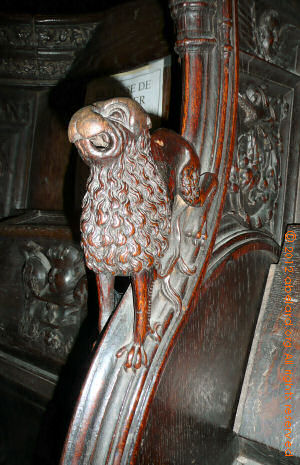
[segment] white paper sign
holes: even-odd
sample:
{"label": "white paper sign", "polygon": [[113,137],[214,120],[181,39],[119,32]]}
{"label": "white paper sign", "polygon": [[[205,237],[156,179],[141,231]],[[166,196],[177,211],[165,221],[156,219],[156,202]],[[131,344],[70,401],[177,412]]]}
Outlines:
{"label": "white paper sign", "polygon": [[117,80],[123,84],[128,90],[132,98],[142,105],[146,112],[162,117],[163,76],[163,72],[165,64],[165,59],[162,59],[152,62],[148,65],[133,71],[123,73],[112,76]]}
{"label": "white paper sign", "polygon": [[171,58],[169,56],[152,62],[147,65],[134,70],[110,76],[109,78],[104,78],[98,79],[90,83],[87,93],[86,103],[91,103],[96,100],[101,100],[108,98],[128,95],[142,105],[146,112],[157,117],[162,117],[163,108],[162,107],[163,101],[164,67],[169,66]]}

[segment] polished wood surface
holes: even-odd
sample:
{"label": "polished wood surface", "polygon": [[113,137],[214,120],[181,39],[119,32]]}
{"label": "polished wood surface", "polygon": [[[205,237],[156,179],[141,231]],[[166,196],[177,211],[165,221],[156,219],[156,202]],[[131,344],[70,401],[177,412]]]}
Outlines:
{"label": "polished wood surface", "polygon": [[[287,225],[300,221],[299,168],[300,125],[299,100],[299,5],[295,2],[265,1],[171,2],[170,7],[155,0],[112,3],[102,1],[90,9],[91,0],[85,4],[52,6],[31,4],[32,16],[1,14],[0,23],[0,86],[0,214],[5,220],[0,223],[0,311],[1,419],[0,460],[7,465],[40,463],[57,464],[65,441],[64,464],[133,463],[163,465],[206,464],[296,465],[300,454],[293,448],[293,456],[285,455],[279,427],[278,401],[272,384],[276,377],[271,369],[280,363],[275,351],[265,349],[264,342],[277,346],[275,303],[269,318],[275,325],[256,327],[270,264],[277,262]],[[79,190],[76,181],[76,155],[67,139],[67,126],[72,114],[83,105],[86,85],[92,79],[132,69],[172,53],[174,41],[172,17],[177,33],[176,50],[180,57],[172,56],[170,117],[163,125],[170,128],[151,133],[150,151],[166,187],[165,199],[172,213],[164,257],[155,261],[153,290],[147,276],[138,274],[123,297],[129,281],[96,270],[96,277],[88,274],[88,295],[83,260],[79,246],[79,220],[74,213],[74,192]],[[25,212],[28,208],[64,209],[64,219],[53,218],[54,213],[26,213],[10,220],[5,217]],[[58,13],[64,10],[74,16],[40,16],[35,13]],[[144,351],[131,351],[140,334]],[[253,360],[260,374],[268,364],[268,376],[256,376]],[[260,341],[249,359],[253,339]],[[98,313],[97,284],[101,309]],[[261,399],[267,407],[259,411]],[[179,128],[181,98],[182,116]]]}
{"label": "polished wood surface", "polygon": [[300,412],[299,391],[298,387],[300,374],[299,357],[299,316],[300,309],[298,300],[300,289],[300,227],[289,225],[286,232],[279,263],[270,267],[263,301],[248,363],[234,428],[237,433],[244,437],[266,445],[283,453],[285,457],[300,457],[300,449],[299,432],[297,426]]}
{"label": "polished wood surface", "polygon": [[[193,208],[185,211],[178,197],[174,197],[168,250],[161,266],[164,272],[160,273],[153,287],[150,321],[155,322],[158,339],[156,347],[148,340],[148,365],[132,373],[128,364],[124,373],[118,363],[106,347],[123,344],[130,339],[133,318],[131,296],[129,291],[112,317],[102,337],[84,387],[71,425],[62,464],[78,464],[88,460],[92,463],[170,463],[179,464],[203,462],[209,464],[226,457],[226,463],[239,463],[243,460],[266,460],[266,445],[261,443],[253,455],[250,443],[235,434],[232,429],[242,382],[265,284],[269,265],[277,260],[282,235],[288,221],[294,218],[296,194],[295,185],[291,191],[288,181],[297,163],[297,151],[289,146],[291,125],[297,118],[297,100],[291,102],[298,83],[296,68],[292,76],[272,65],[284,48],[263,42],[269,24],[276,24],[277,14],[252,10],[258,21],[255,43],[252,52],[265,58],[265,63],[246,53],[241,53],[241,75],[239,91],[239,117],[237,146],[232,161],[230,157],[234,149],[238,67],[235,52],[238,43],[232,41],[231,26],[235,27],[234,6],[226,2],[216,12],[220,22],[223,18],[221,38],[213,34],[215,25],[212,5],[173,2],[170,7],[177,26],[178,37],[176,48],[182,59],[183,77],[182,132],[185,139],[195,147],[202,173],[214,174],[218,181],[215,196],[206,210],[202,209],[196,221]],[[167,143],[158,135],[157,141],[162,150],[155,158],[162,166],[168,159]],[[278,449],[267,460],[266,464],[284,460]],[[187,237],[199,238],[204,242],[193,248]],[[193,275],[196,270],[197,279],[183,279],[180,273]],[[284,201],[286,188],[291,196],[292,205]],[[230,174],[224,161],[226,151],[229,167],[232,163]],[[119,320],[123,325],[122,335],[118,329]],[[167,162],[167,169],[172,170],[172,165]],[[199,249],[203,255],[197,260]],[[220,210],[214,210],[217,201]],[[297,137],[295,127],[292,137]],[[292,64],[285,64],[290,71]],[[221,59],[216,50],[223,53]]]}
{"label": "polished wood surface", "polygon": [[[175,171],[166,182],[174,192],[167,249],[164,256],[163,248],[156,259],[158,274],[152,293],[148,282],[148,294],[138,292],[134,285],[134,304],[138,303],[140,297],[147,299],[151,294],[151,314],[147,315],[155,337],[146,337],[142,343],[147,357],[135,355],[130,348],[124,363],[124,350],[115,353],[115,347],[129,347],[136,334],[132,334],[133,321],[139,324],[134,328],[144,328],[137,317],[139,310],[135,307],[133,316],[131,295],[128,291],[104,331],[80,397],[65,446],[62,463],[129,463],[135,460],[146,417],[164,365],[181,327],[188,319],[197,301],[195,297],[204,278],[221,218],[234,147],[238,97],[238,63],[236,5],[225,1],[217,6],[213,4],[172,2],[171,8],[178,30],[177,50],[183,61],[183,135],[187,142],[181,142],[181,137],[161,131],[153,140],[163,153],[156,156],[162,165],[167,165],[173,146],[178,154],[178,160],[174,165]],[[114,156],[120,156],[128,129],[145,150],[144,136],[140,134],[145,125],[146,118],[135,118],[132,109],[135,105],[122,99],[115,99],[80,110],[71,121],[69,131],[71,140],[75,142],[83,158],[91,165],[92,173],[88,182],[88,193],[84,199],[81,227],[87,263],[95,272],[131,272],[135,277],[136,269],[130,269],[121,254],[118,262],[116,247],[110,247],[110,255],[106,257],[106,235],[99,235],[96,226],[106,222],[105,198],[111,198],[110,191],[96,209],[93,203],[105,185],[95,173],[94,165],[109,164]],[[152,195],[144,181],[137,205]],[[130,189],[134,189],[139,182],[138,173],[125,189],[130,197]],[[122,173],[132,169],[134,161],[125,159]],[[137,264],[147,249],[134,253]],[[201,102],[204,121],[199,118],[199,110],[195,102]],[[111,233],[117,225],[108,222],[107,233]],[[223,34],[217,35],[217,21],[221,22]],[[216,75],[213,67],[209,67],[209,58],[220,71]],[[152,230],[157,237],[159,230],[153,222]],[[169,204],[167,193],[160,187],[162,195]],[[133,209],[129,213],[130,223],[135,218]],[[218,100],[212,98],[218,90]],[[114,124],[121,120],[121,128]],[[172,189],[172,177],[176,185]],[[197,150],[193,154],[192,145]],[[206,145],[200,144],[205,139]]]}

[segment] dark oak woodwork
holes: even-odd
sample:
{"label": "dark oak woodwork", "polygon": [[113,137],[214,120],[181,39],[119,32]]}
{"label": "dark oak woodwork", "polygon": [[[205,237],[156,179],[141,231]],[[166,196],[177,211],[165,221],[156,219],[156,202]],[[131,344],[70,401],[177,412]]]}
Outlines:
{"label": "dark oak woodwork", "polygon": [[[300,132],[299,79],[300,9],[295,1],[264,0],[170,1],[170,8],[158,0],[98,3],[99,13],[61,17],[12,15],[0,15],[0,216],[18,215],[0,222],[0,397],[0,462],[7,465],[57,464],[61,455],[61,465],[112,464],[168,465],[204,464],[297,465],[300,461],[296,432],[291,456],[284,453],[280,371],[282,359],[279,307],[283,257],[278,261],[287,225],[300,222],[299,163]],[[173,53],[173,23],[176,34],[175,50],[180,58],[172,56],[170,118],[162,123],[171,129],[150,130],[150,117],[128,98],[99,102],[82,109],[86,85],[94,79],[125,71]],[[75,111],[68,133],[91,170],[81,221],[82,243],[90,273],[88,296],[83,255],[79,247],[79,220],[73,215],[75,174],[80,175],[67,135],[67,124]],[[119,303],[119,275],[130,277],[131,284]],[[64,209],[66,215],[47,212],[22,212],[29,209]],[[179,129],[180,78],[177,69],[182,68],[182,109]],[[67,7],[89,13],[89,3]],[[123,196],[111,174],[126,186]],[[298,324],[295,319],[293,338],[299,344]],[[297,390],[293,414],[297,426]],[[298,225],[288,227],[300,234]],[[128,229],[117,226],[124,221]]]}
{"label": "dark oak woodwork", "polygon": [[[144,2],[139,0],[101,12],[97,12],[103,5],[98,4],[94,14],[61,16],[9,14],[0,14],[0,194],[0,218],[20,214],[29,209],[65,210],[66,218],[51,213],[22,215],[19,220],[2,222],[0,228],[0,294],[1,392],[0,421],[6,430],[3,445],[1,441],[0,457],[12,463],[31,464],[39,427],[41,430],[36,461],[57,463],[60,443],[67,433],[63,429],[70,420],[68,416],[77,393],[75,379],[85,375],[86,354],[94,341],[93,282],[89,287],[89,302],[91,309],[86,321],[87,295],[82,286],[83,259],[78,270],[75,254],[79,253],[78,244],[79,228],[72,212],[74,205],[74,182],[76,167],[66,129],[72,113],[83,103],[87,80],[91,77],[122,71],[125,67],[138,66],[167,54],[171,46],[166,39],[166,24],[163,10],[157,1]],[[55,270],[56,279],[62,278],[58,287],[50,283],[46,273]],[[121,26],[111,35],[114,20]],[[28,432],[24,431],[23,411],[27,419]],[[47,2],[39,6],[39,11],[47,12]],[[59,256],[68,250],[72,253],[60,261]],[[151,28],[145,28],[145,17],[151,24]],[[139,45],[140,41],[148,44],[147,49]],[[100,58],[99,48],[106,51]],[[118,301],[116,290],[112,300]],[[67,394],[68,402],[61,400]],[[24,10],[30,11],[28,2]],[[29,399],[34,396],[34,405]],[[51,404],[46,406],[54,394]]]}
{"label": "dark oak woodwork", "polygon": [[285,457],[300,457],[300,450],[299,431],[298,426],[300,411],[299,379],[300,375],[299,356],[299,326],[300,308],[298,299],[300,287],[300,226],[288,226],[278,264],[270,266],[266,288],[248,363],[234,428],[237,433],[246,438],[259,442],[283,453]]}
{"label": "dark oak woodwork", "polygon": [[[87,460],[96,463],[127,463],[134,460],[148,410],[148,404],[154,392],[164,363],[181,326],[196,304],[195,295],[204,276],[215,239],[225,198],[226,186],[234,147],[237,104],[238,66],[236,14],[235,5],[225,1],[218,5],[197,3],[172,3],[172,13],[178,24],[178,36],[177,49],[183,59],[183,137],[196,148],[195,155],[186,142],[182,142],[179,136],[161,132],[152,140],[162,149],[162,154],[155,157],[162,164],[167,163],[173,147],[183,159],[182,166],[179,157],[174,175],[171,167],[170,178],[165,180],[174,194],[170,224],[169,245],[165,257],[161,247],[159,275],[153,286],[150,317],[147,305],[142,305],[157,336],[142,339],[145,355],[130,348],[124,363],[119,353],[107,352],[107,346],[130,347],[133,319],[131,298],[128,292],[109,322],[98,348],[79,401],[66,443],[62,464],[81,463]],[[82,157],[91,165],[92,171],[88,183],[88,191],[83,202],[83,213],[81,227],[88,265],[97,272],[107,273],[111,266],[113,272],[132,272],[135,281],[136,266],[123,268],[124,258],[115,254],[116,246],[111,247],[111,258],[104,249],[111,241],[106,240],[107,234],[112,234],[116,226],[113,219],[107,224],[106,234],[98,233],[95,225],[105,224],[109,208],[105,206],[105,195],[98,208],[93,203],[104,186],[98,187],[100,177],[94,167],[103,162],[105,168],[115,156],[123,157],[122,150],[129,129],[141,146],[146,147],[142,131],[149,125],[145,116],[140,117],[140,109],[124,99],[115,99],[80,110],[72,119],[69,130],[70,139],[77,144]],[[140,323],[140,298],[149,300],[144,287],[142,295],[134,284],[133,291],[135,329],[133,338],[145,334],[145,315]],[[216,76],[214,67],[208,65],[209,59],[220,66],[220,72]],[[138,176],[126,188],[130,199],[130,189],[139,183]],[[127,260],[129,251],[139,258],[143,251],[133,252],[129,249],[124,256]],[[208,91],[208,81],[213,78],[212,95]],[[217,21],[221,23],[222,35],[217,34]],[[114,199],[104,184],[107,199]],[[131,160],[125,160],[123,171],[126,177],[126,162],[130,166]],[[94,384],[99,376],[102,381],[95,390]],[[199,118],[199,111],[203,111],[205,124]],[[182,31],[182,24],[187,24],[187,17],[191,24]],[[211,98],[219,88],[218,100]],[[160,185],[161,192],[166,196],[166,192]],[[198,22],[197,17],[203,18],[203,22]],[[217,131],[212,129],[218,122]],[[200,144],[205,138],[207,145]],[[130,213],[131,222],[135,213]],[[142,193],[138,205],[143,201]]]}
{"label": "dark oak woodwork", "polygon": [[[262,297],[269,265],[276,260],[276,246],[270,241],[268,246],[256,239],[256,244],[238,245],[236,250],[230,251],[214,266],[210,277],[203,286],[198,304],[181,334],[169,358],[150,409],[141,446],[138,455],[137,463],[142,464],[171,464],[200,463],[211,464],[221,462],[226,450],[231,448],[235,437],[231,430],[244,372],[257,317],[257,303]],[[248,276],[250,269],[256,269],[257,281],[250,280]],[[229,460],[224,463],[234,463]]]}
{"label": "dark oak woodwork", "polygon": [[[284,34],[284,27],[279,30],[277,12],[265,10],[254,30],[255,52],[264,62],[242,53],[238,103],[237,7],[229,2],[210,3],[173,1],[171,5],[171,12],[177,28],[176,50],[181,57],[183,72],[182,137],[195,148],[203,178],[202,190],[205,194],[196,213],[196,205],[179,195],[177,173],[173,174],[168,148],[175,154],[184,143],[175,135],[164,141],[164,129],[154,133],[151,150],[159,169],[164,173],[172,208],[168,247],[158,267],[158,275],[152,290],[150,324],[156,338],[144,339],[145,355],[136,356],[131,348],[125,362],[125,370],[114,356],[115,347],[128,347],[138,312],[137,302],[141,295],[139,289],[133,284],[134,313],[130,289],[109,321],[102,336],[77,406],[66,443],[61,464],[100,463],[153,463],[157,464],[216,463],[226,456],[226,463],[242,463],[243,459],[256,461],[265,454],[264,443],[256,456],[243,457],[242,450],[246,443],[232,431],[239,396],[269,265],[277,259],[282,235],[288,221],[294,219],[295,199],[295,183],[292,191],[293,207],[286,205],[286,188],[294,166],[298,166],[296,151],[289,152],[291,121],[296,121],[297,109],[292,113],[297,84],[296,74],[285,77],[285,72],[272,66],[275,56],[284,49],[276,43]],[[113,157],[112,146],[118,154],[121,149],[110,134],[109,123],[95,124],[98,116],[88,117],[86,112],[91,110],[103,117],[103,104],[97,103],[94,110],[83,109],[71,124],[71,136],[85,160],[89,155],[96,162],[97,151]],[[90,213],[85,212],[88,202],[84,202],[84,228],[90,233]],[[237,146],[233,159],[237,102],[239,106]],[[277,449],[267,463],[284,459]],[[80,136],[74,136],[73,125],[79,119]],[[87,251],[92,243],[91,238],[82,240]],[[93,215],[96,210],[101,222],[102,209],[92,208]],[[146,322],[140,326],[142,335],[147,326]],[[117,99],[108,105],[120,105]],[[122,348],[116,356],[125,354]]]}
{"label": "dark oak woodwork", "polygon": [[82,322],[86,316],[87,308],[87,282],[83,256],[77,244],[72,239],[72,232],[66,224],[66,219],[60,214],[43,213],[39,212],[19,216],[14,219],[4,221],[0,224],[1,278],[0,310],[1,314],[1,327],[0,344],[3,349],[17,353],[29,361],[34,359],[41,368],[54,370],[57,374],[58,369],[55,365],[60,366],[66,359],[73,345]]}
{"label": "dark oak woodwork", "polygon": [[66,136],[64,116],[60,110],[59,93],[56,88],[59,81],[69,81],[69,84],[60,84],[64,89],[64,95],[69,100],[65,104],[64,113],[72,112],[69,106],[81,104],[84,93],[77,83],[77,93],[72,92],[71,69],[78,56],[91,38],[99,22],[99,16],[66,18],[0,14],[0,48],[1,52],[0,69],[0,81],[1,85],[0,98],[0,135],[1,139],[0,162],[1,195],[0,218],[16,214],[18,210],[30,208],[36,209],[63,210],[68,202],[64,195],[64,185],[68,172],[71,148]]}

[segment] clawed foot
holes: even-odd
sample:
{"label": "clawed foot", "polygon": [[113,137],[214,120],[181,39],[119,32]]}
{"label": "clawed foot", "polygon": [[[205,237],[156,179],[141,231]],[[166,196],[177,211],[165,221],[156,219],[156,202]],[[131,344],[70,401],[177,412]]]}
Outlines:
{"label": "clawed foot", "polygon": [[[146,368],[148,363],[148,358],[145,350],[143,344],[136,342],[123,346],[116,354],[116,357],[119,358],[126,354],[126,360],[124,364],[125,369],[131,368],[135,369],[139,369],[143,364]],[[151,339],[155,341],[158,346],[173,317],[175,313],[171,312],[167,317],[162,324],[158,323],[155,323],[148,333],[148,335]]]}
{"label": "clawed foot", "polygon": [[138,343],[132,343],[122,347],[116,354],[117,358],[119,358],[125,353],[127,354],[127,358],[125,363],[124,366],[126,369],[129,368],[139,369],[142,365],[147,366],[147,355],[145,350],[142,344]]}

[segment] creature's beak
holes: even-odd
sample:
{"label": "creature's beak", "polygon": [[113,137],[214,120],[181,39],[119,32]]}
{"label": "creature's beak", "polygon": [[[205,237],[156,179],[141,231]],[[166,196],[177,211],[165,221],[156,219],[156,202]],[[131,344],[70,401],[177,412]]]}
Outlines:
{"label": "creature's beak", "polygon": [[69,124],[68,132],[68,136],[71,143],[75,143],[81,139],[85,139],[92,140],[95,145],[105,148],[108,146],[109,142],[106,137],[106,133],[109,128],[107,122],[100,114],[96,113],[92,110],[93,106],[88,106],[81,109],[74,114]]}

